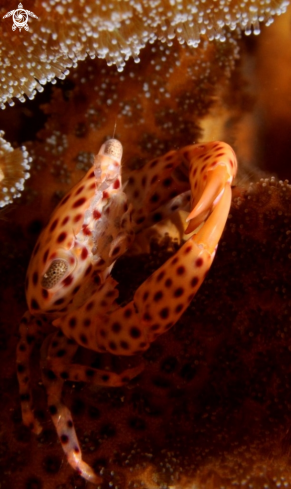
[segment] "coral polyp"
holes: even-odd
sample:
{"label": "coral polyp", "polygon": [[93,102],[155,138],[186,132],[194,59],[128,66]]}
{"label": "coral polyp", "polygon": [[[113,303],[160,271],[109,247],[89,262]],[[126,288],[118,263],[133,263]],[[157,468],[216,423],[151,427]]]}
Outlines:
{"label": "coral polyp", "polygon": [[10,203],[16,198],[20,196],[23,189],[25,180],[30,176],[29,172],[30,168],[31,159],[25,147],[14,149],[9,142],[8,142],[3,138],[4,132],[0,130],[0,208],[1,208]]}
{"label": "coral polyp", "polygon": [[[3,109],[6,102],[13,104],[13,96],[25,101],[24,94],[32,99],[47,81],[54,82],[56,77],[63,78],[68,74],[68,68],[88,56],[106,59],[108,64],[115,64],[121,72],[127,60],[132,56],[138,63],[140,52],[147,43],[152,43],[157,39],[170,44],[175,37],[181,44],[185,43],[192,47],[197,47],[202,36],[208,40],[225,40],[227,30],[244,30],[247,34],[253,30],[256,34],[260,32],[259,22],[270,24],[275,16],[284,12],[288,4],[285,0],[265,0],[261,1],[245,0],[222,0],[215,2],[211,0],[191,2],[174,0],[170,2],[163,0],[138,2],[122,0],[105,3],[100,0],[94,2],[86,0],[77,3],[65,1],[48,0],[35,2],[31,6],[38,19],[29,22],[29,37],[25,31],[12,34],[10,22],[6,18],[0,25],[0,47],[2,55],[0,63],[1,75],[0,104]],[[2,18],[6,12],[3,7],[0,14]]]}

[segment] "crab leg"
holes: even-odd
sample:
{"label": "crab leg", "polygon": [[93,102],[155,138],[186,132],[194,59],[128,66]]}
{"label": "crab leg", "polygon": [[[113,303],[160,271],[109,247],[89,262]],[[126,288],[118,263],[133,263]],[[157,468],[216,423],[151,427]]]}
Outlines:
{"label": "crab leg", "polygon": [[69,464],[83,477],[87,480],[96,483],[102,482],[101,478],[97,476],[93,470],[82,458],[81,448],[78,440],[70,410],[64,405],[61,399],[64,381],[66,380],[77,381],[84,381],[95,385],[116,387],[124,385],[139,374],[144,369],[143,364],[133,368],[126,370],[119,374],[114,373],[106,370],[101,370],[82,365],[72,364],[71,362],[78,347],[77,342],[67,339],[60,330],[49,336],[42,345],[42,378],[47,394],[49,410],[58,435]]}
{"label": "crab leg", "polygon": [[27,311],[22,318],[20,323],[19,330],[20,338],[17,347],[16,361],[17,363],[17,374],[19,385],[21,406],[23,423],[31,429],[34,433],[39,434],[42,430],[42,428],[38,421],[35,417],[33,411],[32,397],[31,393],[29,360],[36,341],[43,331],[41,329],[43,325],[43,321],[34,317]]}

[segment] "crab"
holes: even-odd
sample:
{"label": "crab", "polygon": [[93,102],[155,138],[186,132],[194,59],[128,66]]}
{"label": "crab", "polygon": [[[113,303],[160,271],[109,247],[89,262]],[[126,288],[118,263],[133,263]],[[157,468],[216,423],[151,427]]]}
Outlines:
{"label": "crab", "polygon": [[[213,261],[229,212],[231,201],[231,184],[237,170],[237,161],[233,149],[227,144],[219,141],[190,145],[150,161],[143,168],[130,172],[121,179],[122,144],[116,139],[109,139],[101,147],[92,167],[84,177],[59,203],[37,241],[28,268],[26,282],[26,294],[28,309],[20,322],[20,337],[17,349],[17,369],[23,422],[38,434],[42,428],[34,413],[31,393],[29,361],[35,342],[44,332],[48,323],[57,329],[45,338],[41,351],[42,380],[47,392],[48,408],[69,464],[88,481],[101,484],[102,480],[83,459],[70,411],[62,402],[62,390],[65,380],[88,382],[95,385],[111,387],[124,385],[143,371],[143,363],[118,374],[73,363],[74,356],[79,346],[98,352],[109,352],[114,355],[134,355],[145,351],[158,336],[166,332],[176,323],[187,308],[201,285]],[[110,274],[116,260],[130,248],[136,235],[143,229],[162,219],[178,208],[189,209],[189,203],[191,210],[186,220],[188,224],[186,231],[190,236],[176,253],[138,287],[131,301],[122,307],[116,300],[118,296],[117,283]]]}

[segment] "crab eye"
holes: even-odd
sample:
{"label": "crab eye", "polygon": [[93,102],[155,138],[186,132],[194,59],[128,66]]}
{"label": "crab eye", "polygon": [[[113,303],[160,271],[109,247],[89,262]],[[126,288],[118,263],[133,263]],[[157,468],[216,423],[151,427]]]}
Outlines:
{"label": "crab eye", "polygon": [[62,259],[55,259],[51,264],[45,273],[42,278],[41,284],[43,288],[48,289],[50,289],[54,287],[67,272],[68,270],[68,262]]}

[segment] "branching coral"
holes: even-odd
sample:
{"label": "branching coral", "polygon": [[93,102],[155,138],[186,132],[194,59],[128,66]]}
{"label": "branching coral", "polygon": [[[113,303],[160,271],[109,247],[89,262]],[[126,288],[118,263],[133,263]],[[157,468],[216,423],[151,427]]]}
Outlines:
{"label": "branching coral", "polygon": [[[80,2],[48,0],[34,2],[27,0],[26,8],[34,12],[40,20],[32,19],[29,23],[29,31],[11,33],[11,19],[2,19],[0,37],[1,63],[1,79],[0,102],[3,108],[6,102],[12,103],[12,98],[17,97],[24,101],[23,93],[32,99],[37,90],[42,91],[42,85],[49,81],[54,81],[56,77],[62,78],[68,73],[66,69],[87,56],[105,58],[108,64],[116,64],[121,71],[131,55],[137,62],[141,50],[148,42],[153,43],[157,38],[171,45],[173,38],[177,38],[180,43],[186,43],[190,46],[198,46],[201,35],[211,40],[225,40],[226,30],[239,28],[249,33],[253,27],[255,33],[259,33],[259,22],[271,23],[274,16],[283,12],[288,4],[287,0],[222,0],[215,2],[208,0],[190,2],[174,0],[170,2],[163,0],[141,2],[122,0],[105,3],[100,0],[96,1],[84,0]],[[6,13],[7,5],[0,10],[2,18]]]}
{"label": "branching coral", "polygon": [[0,130],[0,207],[3,207],[13,201],[13,199],[19,197],[24,187],[24,182],[30,175],[29,173],[31,160],[25,147],[15,149],[3,138],[4,132]]}

